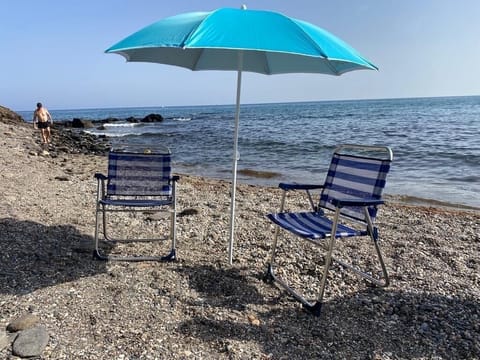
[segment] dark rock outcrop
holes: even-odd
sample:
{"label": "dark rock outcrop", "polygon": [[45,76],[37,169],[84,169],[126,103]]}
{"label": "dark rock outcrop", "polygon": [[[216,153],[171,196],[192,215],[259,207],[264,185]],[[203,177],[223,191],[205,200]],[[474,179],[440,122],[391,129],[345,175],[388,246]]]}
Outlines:
{"label": "dark rock outcrop", "polygon": [[[79,128],[73,128],[72,123],[60,122],[54,122],[51,128],[52,136],[52,143],[48,152],[50,156],[54,157],[64,153],[69,153],[73,154],[77,153],[88,154],[105,154],[108,152],[110,145],[108,141],[105,137],[99,137],[85,133]],[[32,143],[40,144],[41,140],[38,130],[34,130],[31,123],[25,122],[21,116],[7,108],[0,106],[0,122],[10,125],[14,125],[11,129],[22,127],[31,131],[32,137]],[[84,128],[88,127],[88,122],[84,123]]]}
{"label": "dark rock outcrop", "polygon": [[[82,129],[101,127],[107,123],[112,123],[124,121],[137,123],[148,122],[160,122],[164,120],[163,115],[151,113],[143,118],[130,117],[125,119],[120,119],[111,117],[101,120],[88,120],[75,118],[71,121],[55,121],[51,128],[52,134],[52,143],[49,151],[49,155],[55,157],[62,153],[104,154],[108,152],[110,145],[107,138],[100,136],[100,137],[83,132]],[[4,123],[27,127],[33,130],[31,123],[27,122],[19,115],[6,107],[0,106],[0,121]],[[33,136],[35,142],[40,143],[40,137]]]}
{"label": "dark rock outcrop", "polygon": [[72,127],[75,128],[93,128],[94,126],[92,121],[83,119],[75,118],[72,121]]}
{"label": "dark rock outcrop", "polygon": [[5,107],[1,106],[0,107],[0,120],[5,123],[12,124],[24,123],[25,122],[23,118],[19,115],[13,111]]}
{"label": "dark rock outcrop", "polygon": [[142,122],[159,122],[163,121],[163,119],[162,115],[158,114],[153,114],[153,113],[144,117],[141,121]]}
{"label": "dark rock outcrop", "polygon": [[123,122],[136,123],[142,123],[161,122],[164,120],[163,115],[159,114],[152,113],[142,118],[137,118],[132,116],[125,118],[107,117],[109,118],[102,119],[86,120],[88,119],[75,118],[71,121],[67,121],[57,122],[57,125],[62,126],[68,128],[95,128],[93,127],[101,128],[104,124],[113,123]]}

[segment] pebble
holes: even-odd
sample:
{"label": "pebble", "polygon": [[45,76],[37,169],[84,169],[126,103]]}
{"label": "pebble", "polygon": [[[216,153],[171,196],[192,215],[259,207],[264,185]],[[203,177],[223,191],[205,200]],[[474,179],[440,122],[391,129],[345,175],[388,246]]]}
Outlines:
{"label": "pebble", "polygon": [[23,315],[18,318],[14,319],[7,327],[7,331],[11,332],[15,332],[25,330],[32,327],[37,324],[40,320],[38,317],[32,314],[28,313]]}
{"label": "pebble", "polygon": [[9,346],[12,340],[11,339],[9,335],[4,331],[0,331],[0,350],[2,350],[8,346]]}

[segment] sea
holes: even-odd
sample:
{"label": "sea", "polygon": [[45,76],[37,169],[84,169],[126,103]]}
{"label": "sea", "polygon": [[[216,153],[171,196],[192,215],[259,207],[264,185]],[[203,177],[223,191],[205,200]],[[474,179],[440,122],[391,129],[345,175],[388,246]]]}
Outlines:
{"label": "sea", "polygon": [[[407,199],[480,208],[480,96],[416,98],[253,104],[241,104],[238,150],[238,182],[264,186],[276,186],[280,182],[322,183],[334,148],[341,143],[357,143],[390,146],[393,152],[394,159],[385,190],[385,194],[400,195]],[[112,143],[137,144],[148,147],[160,144],[168,146],[173,154],[175,172],[213,178],[231,180],[232,174],[235,105],[224,105],[138,107],[50,110],[55,121],[66,121],[75,118],[98,120],[109,118],[125,119],[129,117],[141,118],[151,113],[163,115],[164,121],[156,123],[131,123],[123,121],[88,130],[90,134],[107,136]],[[26,120],[32,119],[32,111],[17,111]]]}

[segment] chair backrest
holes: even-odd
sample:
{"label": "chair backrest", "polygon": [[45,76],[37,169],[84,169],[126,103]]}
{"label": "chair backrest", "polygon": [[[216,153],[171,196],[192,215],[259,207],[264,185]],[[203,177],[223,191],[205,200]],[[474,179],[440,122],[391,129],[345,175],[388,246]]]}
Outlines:
{"label": "chair backrest", "polygon": [[[320,198],[319,207],[335,210],[335,206],[331,202],[331,198],[344,199],[358,199],[367,198],[380,199],[386,183],[386,177],[389,171],[393,155],[391,149],[387,147],[368,146],[358,145],[341,145],[334,151],[324,186]],[[342,215],[362,221],[366,220],[363,208],[359,207],[345,207],[340,210]],[[376,215],[376,208],[370,206],[369,213],[373,221]]]}
{"label": "chair backrest", "polygon": [[171,177],[172,173],[171,164],[171,154],[169,149],[165,148],[160,151],[149,149],[144,149],[143,152],[135,152],[127,148],[128,149],[116,150],[112,149],[109,153],[108,162],[108,171],[107,196],[171,196],[172,192]]}

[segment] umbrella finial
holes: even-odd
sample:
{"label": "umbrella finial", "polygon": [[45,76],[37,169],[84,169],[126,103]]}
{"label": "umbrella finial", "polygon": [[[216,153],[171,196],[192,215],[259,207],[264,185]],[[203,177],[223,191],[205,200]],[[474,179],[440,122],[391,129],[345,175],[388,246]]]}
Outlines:
{"label": "umbrella finial", "polygon": [[246,10],[247,8],[246,4],[242,4],[241,7],[242,10]]}

